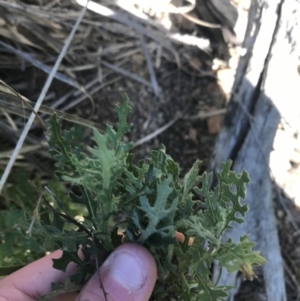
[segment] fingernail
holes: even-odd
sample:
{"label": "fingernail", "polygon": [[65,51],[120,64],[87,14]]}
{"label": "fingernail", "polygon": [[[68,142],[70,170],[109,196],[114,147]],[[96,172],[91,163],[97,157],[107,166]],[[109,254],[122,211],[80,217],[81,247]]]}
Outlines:
{"label": "fingernail", "polygon": [[122,250],[110,256],[107,262],[107,266],[105,268],[112,278],[117,282],[123,287],[133,292],[141,289],[146,282],[146,273],[143,269],[143,263],[138,260],[134,253],[129,251]]}

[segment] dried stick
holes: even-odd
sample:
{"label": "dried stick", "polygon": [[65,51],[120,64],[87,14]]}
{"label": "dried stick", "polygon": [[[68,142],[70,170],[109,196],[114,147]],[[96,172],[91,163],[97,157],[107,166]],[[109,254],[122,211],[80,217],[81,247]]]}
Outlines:
{"label": "dried stick", "polygon": [[116,72],[121,74],[134,80],[151,88],[153,88],[152,87],[151,83],[140,77],[135,74],[131,73],[124,69],[117,66],[111,64],[102,60],[101,59],[101,64],[110,69],[115,71]]}
{"label": "dried stick", "polygon": [[143,35],[140,35],[140,40],[142,48],[143,53],[146,61],[147,66],[151,81],[153,91],[157,98],[158,97],[161,95],[161,89],[158,84],[157,81],[156,76],[151,59],[147,48],[146,45]]}

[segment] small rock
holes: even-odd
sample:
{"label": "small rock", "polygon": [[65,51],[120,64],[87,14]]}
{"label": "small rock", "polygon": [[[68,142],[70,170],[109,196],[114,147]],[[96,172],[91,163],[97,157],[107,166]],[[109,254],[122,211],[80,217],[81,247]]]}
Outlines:
{"label": "small rock", "polygon": [[221,123],[222,119],[221,115],[216,115],[207,118],[207,125],[209,134],[216,134],[220,132],[221,128]]}

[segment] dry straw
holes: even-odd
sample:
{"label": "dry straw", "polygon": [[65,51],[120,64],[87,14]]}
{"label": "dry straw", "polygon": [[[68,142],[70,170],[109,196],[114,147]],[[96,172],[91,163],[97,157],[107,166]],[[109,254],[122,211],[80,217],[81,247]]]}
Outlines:
{"label": "dry straw", "polygon": [[60,54],[57,59],[55,64],[45,84],[38,99],[28,120],[23,131],[13,152],[3,174],[1,178],[0,185],[0,194],[4,186],[16,159],[22,147],[30,128],[43,101],[48,90],[57,71],[61,62],[63,59],[71,43],[75,33],[79,25],[82,20],[87,8],[86,5],[82,10],[67,40],[66,41],[64,46]]}
{"label": "dry straw", "polygon": [[[13,2],[0,0],[0,38],[0,62],[2,68],[15,70],[13,78],[0,75],[8,84],[12,84],[16,90],[11,89],[4,83],[0,84],[0,127],[11,141],[17,143],[0,181],[0,193],[17,158],[25,158],[18,156],[24,143],[24,154],[29,154],[28,149],[37,150],[45,149],[39,136],[32,134],[32,130],[39,126],[34,122],[38,112],[43,116],[55,113],[67,120],[90,127],[103,128],[99,124],[66,112],[77,107],[81,103],[88,99],[92,105],[91,115],[95,104],[93,97],[106,87],[115,83],[124,77],[151,90],[157,98],[163,97],[163,92],[158,81],[156,73],[163,59],[176,63],[179,68],[187,71],[187,57],[190,47],[206,50],[209,45],[207,40],[190,35],[182,35],[175,27],[166,29],[165,20],[169,20],[171,15],[187,15],[195,6],[195,0],[190,0],[188,5],[176,7],[166,0],[153,2],[150,7],[145,1],[102,1],[98,3],[84,0],[52,2],[42,5],[37,1],[26,2],[21,0]],[[32,102],[15,91],[25,91],[24,86],[30,75],[21,76],[20,68],[46,73],[48,78],[36,102]],[[140,76],[133,70],[128,70],[128,63],[138,52],[145,58],[145,72],[149,78]],[[139,140],[137,146],[153,138],[175,123],[180,117],[174,117],[159,129]],[[93,78],[85,75],[89,72],[98,74]],[[36,91],[29,91],[30,96],[39,93],[37,87]],[[7,158],[7,151],[4,151],[0,158]],[[54,78],[56,83],[50,87],[52,92],[47,93]],[[58,83],[64,84],[63,93]],[[23,131],[24,118],[28,118]],[[43,84],[37,79],[36,86]],[[84,7],[79,14],[80,5]],[[35,148],[32,144],[43,146]],[[196,70],[197,77],[202,75]],[[3,168],[3,159],[0,164]]]}

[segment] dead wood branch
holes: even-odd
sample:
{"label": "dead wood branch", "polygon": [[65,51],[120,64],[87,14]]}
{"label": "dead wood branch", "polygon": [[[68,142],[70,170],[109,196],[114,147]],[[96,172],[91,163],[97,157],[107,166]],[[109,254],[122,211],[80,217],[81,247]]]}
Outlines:
{"label": "dead wood branch", "polygon": [[[211,160],[211,170],[220,170],[221,163],[229,159],[234,161],[233,169],[239,173],[244,167],[250,174],[251,182],[248,188],[246,201],[250,208],[244,225],[226,233],[226,239],[231,237],[235,240],[244,233],[251,233],[251,238],[257,242],[256,248],[268,261],[263,270],[267,300],[278,301],[283,301],[287,299],[285,289],[283,261],[281,255],[272,202],[272,191],[269,164],[269,156],[272,149],[273,141],[283,108],[293,105],[285,99],[282,86],[278,82],[283,72],[279,67],[285,65],[283,69],[294,78],[296,73],[296,58],[299,53],[299,47],[292,47],[296,37],[289,35],[288,31],[291,27],[298,28],[295,19],[291,18],[297,10],[296,3],[280,1],[259,1],[251,3],[255,6],[256,14],[248,20],[252,27],[251,33],[246,39],[247,53],[241,58],[237,72],[232,95],[225,119],[223,128],[217,140],[213,156]],[[227,274],[224,270],[219,285],[235,285],[237,274]],[[232,291],[230,300],[234,300],[234,292]],[[295,82],[292,83],[291,88],[295,90]],[[284,58],[289,58],[287,63]],[[295,97],[291,98],[295,101]]]}

